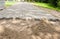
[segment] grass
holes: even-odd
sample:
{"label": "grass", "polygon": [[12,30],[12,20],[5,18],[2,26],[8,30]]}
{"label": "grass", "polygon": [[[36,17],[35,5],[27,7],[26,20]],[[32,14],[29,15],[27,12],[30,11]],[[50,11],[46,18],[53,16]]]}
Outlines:
{"label": "grass", "polygon": [[46,8],[52,9],[53,10],[60,11],[60,8],[58,7],[54,7],[47,3],[45,3],[35,2],[32,4],[39,6]]}
{"label": "grass", "polygon": [[5,4],[6,7],[8,7],[15,4],[17,2],[10,1],[6,1]]}

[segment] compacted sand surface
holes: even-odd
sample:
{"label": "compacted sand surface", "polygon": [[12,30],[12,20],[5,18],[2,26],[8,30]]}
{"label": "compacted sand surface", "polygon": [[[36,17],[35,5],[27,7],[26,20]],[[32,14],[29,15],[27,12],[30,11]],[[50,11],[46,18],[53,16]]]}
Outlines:
{"label": "compacted sand surface", "polygon": [[48,21],[47,19],[36,20],[32,19],[32,20],[18,19],[14,20],[16,19],[10,19],[6,20],[8,19],[2,19],[4,20],[0,20],[0,39],[60,39],[60,24],[59,26],[60,22],[55,21],[57,22]]}

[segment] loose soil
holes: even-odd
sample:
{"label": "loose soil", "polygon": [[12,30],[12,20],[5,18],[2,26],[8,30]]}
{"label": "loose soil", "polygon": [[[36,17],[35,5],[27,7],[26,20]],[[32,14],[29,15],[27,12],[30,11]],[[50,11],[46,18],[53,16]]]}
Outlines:
{"label": "loose soil", "polygon": [[[2,19],[4,20],[0,20],[0,26],[4,27],[0,30],[0,39],[60,39],[60,24],[59,26],[60,22],[60,20],[58,23],[57,21],[55,22],[46,20],[46,19],[37,20],[33,19],[26,20],[24,19],[18,19],[14,20],[10,19],[6,20],[8,19]],[[3,31],[3,32],[2,33],[2,31]]]}

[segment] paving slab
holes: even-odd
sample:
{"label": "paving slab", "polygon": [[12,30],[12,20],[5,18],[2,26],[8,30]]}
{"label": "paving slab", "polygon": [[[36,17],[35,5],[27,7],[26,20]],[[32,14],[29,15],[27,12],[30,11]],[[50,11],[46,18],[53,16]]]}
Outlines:
{"label": "paving slab", "polygon": [[8,8],[3,10],[4,11],[0,11],[0,18],[16,18],[16,17],[25,19],[26,18],[33,18],[40,19],[42,17],[47,17],[49,19],[58,19],[56,17],[52,16],[52,15],[47,13],[39,8],[30,3],[24,2],[19,2],[17,3],[12,6]]}

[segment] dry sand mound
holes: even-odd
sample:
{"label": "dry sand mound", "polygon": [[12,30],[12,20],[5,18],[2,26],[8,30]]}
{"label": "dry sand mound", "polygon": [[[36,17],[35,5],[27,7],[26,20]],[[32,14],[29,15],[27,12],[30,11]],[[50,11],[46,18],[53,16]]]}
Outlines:
{"label": "dry sand mound", "polygon": [[58,25],[58,22],[56,22],[48,21],[48,20],[44,18],[40,20],[33,20],[35,19],[29,20],[20,19],[18,20],[0,20],[0,26],[1,24],[0,29],[0,39],[60,39],[60,25]]}

